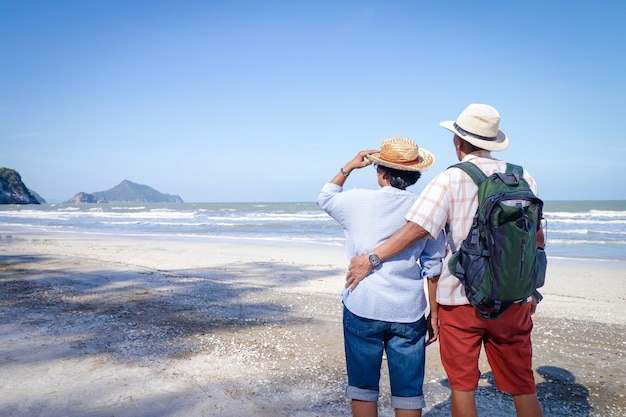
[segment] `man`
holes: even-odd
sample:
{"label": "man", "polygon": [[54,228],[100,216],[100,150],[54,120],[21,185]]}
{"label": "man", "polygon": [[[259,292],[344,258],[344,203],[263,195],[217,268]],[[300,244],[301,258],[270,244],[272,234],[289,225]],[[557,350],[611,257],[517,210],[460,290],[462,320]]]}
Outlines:
{"label": "man", "polygon": [[[453,253],[447,252],[437,290],[438,309],[433,309],[433,314],[438,316],[439,326],[440,355],[451,386],[451,411],[453,417],[477,417],[475,393],[480,375],[478,359],[483,344],[499,390],[512,394],[518,417],[537,417],[543,415],[536,393],[532,363],[532,347],[531,342],[532,318],[539,296],[533,296],[531,302],[514,304],[496,320],[483,319],[468,302],[462,284],[448,269],[448,261]],[[406,216],[407,224],[372,252],[383,262],[412,243],[428,236],[437,236],[447,224],[454,244],[458,248],[470,229],[478,204],[478,188],[469,176],[459,169],[447,169],[434,178],[423,191]],[[507,163],[491,157],[491,151],[501,151],[507,148],[509,140],[499,128],[500,116],[495,108],[482,104],[470,104],[455,121],[441,121],[440,125],[454,134],[453,141],[458,159],[474,163],[488,176],[496,172],[504,172]],[[371,265],[366,254],[352,258],[345,287],[353,289],[370,272]],[[523,175],[536,195],[536,182],[525,169]],[[538,245],[543,247],[543,232],[538,231]]]}

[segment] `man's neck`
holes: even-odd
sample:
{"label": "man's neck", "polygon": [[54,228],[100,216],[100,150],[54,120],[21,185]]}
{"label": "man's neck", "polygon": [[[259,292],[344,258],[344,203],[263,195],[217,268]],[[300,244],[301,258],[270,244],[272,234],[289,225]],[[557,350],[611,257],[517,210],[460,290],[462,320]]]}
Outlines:
{"label": "man's neck", "polygon": [[491,153],[490,151],[484,150],[480,150],[478,151],[472,152],[467,154],[463,153],[461,153],[462,156],[461,161],[463,161],[475,158],[492,158]]}

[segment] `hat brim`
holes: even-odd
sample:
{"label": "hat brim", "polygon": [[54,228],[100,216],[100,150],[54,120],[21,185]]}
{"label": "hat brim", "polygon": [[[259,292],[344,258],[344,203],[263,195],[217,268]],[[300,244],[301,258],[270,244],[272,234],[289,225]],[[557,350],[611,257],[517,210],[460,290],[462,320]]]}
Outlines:
{"label": "hat brim", "polygon": [[367,157],[372,163],[399,170],[406,171],[425,171],[431,167],[435,163],[435,158],[433,154],[425,149],[419,147],[419,158],[416,162],[402,163],[390,162],[380,158],[380,151],[369,155]]}
{"label": "hat brim", "polygon": [[509,143],[508,138],[503,131],[499,130],[497,134],[496,139],[492,141],[488,140],[480,139],[471,135],[456,130],[454,126],[455,121],[442,121],[440,126],[458,136],[462,139],[482,149],[490,151],[503,151],[508,147]]}

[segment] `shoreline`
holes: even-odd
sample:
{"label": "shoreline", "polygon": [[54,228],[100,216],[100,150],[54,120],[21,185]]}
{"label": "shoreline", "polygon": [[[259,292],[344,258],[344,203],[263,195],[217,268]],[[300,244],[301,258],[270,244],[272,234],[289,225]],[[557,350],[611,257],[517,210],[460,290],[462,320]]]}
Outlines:
{"label": "shoreline", "polygon": [[[20,225],[19,227],[6,228],[0,232],[0,240],[14,234],[22,237],[32,235],[39,238],[46,236],[52,238],[58,235],[70,238],[78,238],[82,236],[94,236],[102,238],[120,238],[127,239],[169,241],[176,241],[194,243],[223,243],[281,247],[296,245],[301,245],[306,248],[314,249],[344,250],[344,246],[342,242],[325,243],[313,240],[274,238],[260,238],[248,236],[222,236],[199,234],[137,233],[123,233],[96,231],[85,231],[43,230],[39,228]],[[607,267],[619,269],[626,268],[626,259],[600,258],[584,258],[572,256],[560,256],[552,255],[548,254],[548,261],[558,263],[571,263],[582,264],[588,262],[595,262],[604,263]]]}
{"label": "shoreline", "polygon": [[[291,242],[282,244],[214,238],[197,240],[32,232],[0,231],[0,284],[2,288],[0,323],[0,373],[11,376],[0,382],[0,416],[44,416],[51,415],[105,417],[182,415],[223,417],[249,415],[264,417],[349,416],[349,406],[344,396],[345,373],[342,342],[340,293],[348,263],[343,247],[327,247]],[[546,416],[623,416],[626,412],[626,340],[618,335],[626,335],[626,264],[549,259],[543,302],[539,306],[533,336],[538,393]],[[424,417],[449,416],[449,393],[436,344],[428,348]],[[515,416],[511,398],[493,388],[487,361],[481,357],[482,380],[476,397],[480,416]],[[380,417],[391,416],[386,371],[382,371]]]}

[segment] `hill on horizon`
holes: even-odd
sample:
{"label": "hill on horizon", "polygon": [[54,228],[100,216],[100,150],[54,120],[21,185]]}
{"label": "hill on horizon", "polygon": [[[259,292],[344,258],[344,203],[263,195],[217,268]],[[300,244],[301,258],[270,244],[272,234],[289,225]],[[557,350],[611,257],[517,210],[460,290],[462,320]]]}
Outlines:
{"label": "hill on horizon", "polygon": [[122,182],[109,190],[90,193],[79,192],[68,202],[81,203],[95,203],[118,202],[156,203],[168,202],[177,203],[182,203],[183,201],[181,197],[177,195],[165,194],[158,191],[153,188],[146,185],[138,184],[128,180],[123,180]]}

